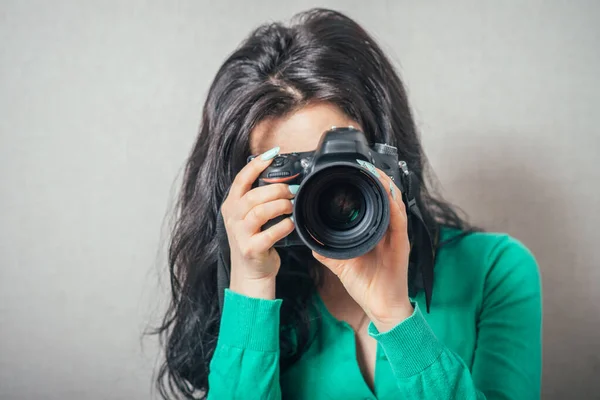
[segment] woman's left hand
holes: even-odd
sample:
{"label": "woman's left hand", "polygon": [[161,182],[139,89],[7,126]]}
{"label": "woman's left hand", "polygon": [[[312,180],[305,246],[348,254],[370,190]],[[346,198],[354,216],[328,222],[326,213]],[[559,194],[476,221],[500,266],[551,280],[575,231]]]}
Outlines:
{"label": "woman's left hand", "polygon": [[346,260],[341,260],[326,258],[313,251],[314,257],[338,276],[347,291],[362,308],[380,332],[386,332],[413,314],[413,309],[408,294],[408,267],[410,248],[407,230],[407,215],[400,191],[389,177],[369,163],[367,166],[372,173],[376,174],[386,189],[390,205],[390,222],[389,227],[384,237],[372,251],[357,258]]}

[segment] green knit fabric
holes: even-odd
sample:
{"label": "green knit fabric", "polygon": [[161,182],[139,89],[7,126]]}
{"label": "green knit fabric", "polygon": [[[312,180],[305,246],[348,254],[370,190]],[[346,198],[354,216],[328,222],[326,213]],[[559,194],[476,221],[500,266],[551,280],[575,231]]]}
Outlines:
{"label": "green knit fabric", "polygon": [[[511,399],[540,399],[541,363],[541,335],[542,313],[540,276],[534,257],[520,242],[504,234],[475,233],[441,249],[436,260],[434,294],[430,313],[425,313],[425,300],[422,292],[412,299],[415,308],[413,315],[387,332],[378,332],[373,324],[369,324],[369,333],[378,343],[373,391],[364,381],[357,362],[354,333],[348,324],[333,317],[319,298],[315,299],[320,323],[311,346],[300,360],[282,374],[279,367],[279,332],[281,300],[254,299],[226,290],[225,301],[217,346],[210,365],[208,399],[284,399],[288,400],[361,399],[401,400],[410,399]],[[447,239],[459,231],[443,229],[441,239]]]}

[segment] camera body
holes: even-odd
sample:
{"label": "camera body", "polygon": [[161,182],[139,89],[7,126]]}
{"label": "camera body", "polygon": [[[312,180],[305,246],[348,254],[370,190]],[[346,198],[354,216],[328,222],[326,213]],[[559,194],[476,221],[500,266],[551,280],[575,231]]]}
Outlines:
{"label": "camera body", "polygon": [[[403,194],[402,173],[396,148],[382,143],[376,143],[370,147],[363,132],[351,127],[334,127],[324,133],[315,151],[279,154],[259,177],[255,186],[283,183],[300,185],[295,201],[293,214],[296,228],[291,234],[277,243],[275,247],[285,247],[306,245],[313,250],[327,257],[339,259],[354,258],[371,250],[383,237],[389,224],[389,202],[386,189],[369,169],[369,163],[389,176]],[[263,230],[290,216],[284,215],[270,221],[264,226]],[[255,157],[250,156],[248,162]]]}

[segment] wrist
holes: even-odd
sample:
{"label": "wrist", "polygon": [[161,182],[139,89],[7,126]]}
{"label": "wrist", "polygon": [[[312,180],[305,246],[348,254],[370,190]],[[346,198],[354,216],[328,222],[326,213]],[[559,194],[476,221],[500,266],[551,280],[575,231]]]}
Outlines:
{"label": "wrist", "polygon": [[372,313],[371,320],[379,332],[383,333],[390,330],[413,315],[415,309],[408,298],[406,300],[400,303]]}
{"label": "wrist", "polygon": [[270,300],[275,300],[275,290],[276,286],[275,281],[275,277],[251,278],[239,277],[232,273],[229,289],[239,294],[249,297]]}

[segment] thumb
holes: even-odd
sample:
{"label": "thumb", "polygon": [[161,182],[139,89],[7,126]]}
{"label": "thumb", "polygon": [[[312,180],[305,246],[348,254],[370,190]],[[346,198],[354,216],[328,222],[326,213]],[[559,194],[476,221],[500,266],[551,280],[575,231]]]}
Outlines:
{"label": "thumb", "polygon": [[313,250],[312,253],[313,256],[316,260],[325,265],[326,261],[329,260],[327,257],[325,257],[318,253]]}
{"label": "thumb", "polygon": [[342,262],[341,264],[338,260],[328,258],[312,250],[312,254],[315,259],[326,267],[330,270],[338,277],[341,271]]}

